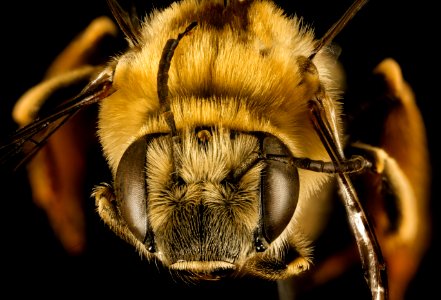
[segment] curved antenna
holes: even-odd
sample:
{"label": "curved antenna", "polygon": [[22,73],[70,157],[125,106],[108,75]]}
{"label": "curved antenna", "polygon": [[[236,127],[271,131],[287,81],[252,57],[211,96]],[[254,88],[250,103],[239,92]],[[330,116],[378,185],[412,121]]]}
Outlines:
{"label": "curved antenna", "polygon": [[184,32],[180,33],[176,39],[169,39],[163,49],[161,59],[159,65],[157,79],[157,90],[160,106],[160,110],[164,115],[167,123],[171,130],[172,136],[176,136],[176,127],[173,113],[171,111],[169,97],[168,79],[169,77],[168,73],[170,68],[170,63],[173,56],[174,52],[180,41],[190,31],[197,25],[197,22],[192,22],[185,30]]}
{"label": "curved antenna", "polygon": [[341,31],[346,25],[355,15],[369,0],[355,0],[353,4],[348,8],[344,14],[325,34],[318,42],[313,52],[309,57],[311,61],[319,51],[324,47],[329,45],[332,41]]}

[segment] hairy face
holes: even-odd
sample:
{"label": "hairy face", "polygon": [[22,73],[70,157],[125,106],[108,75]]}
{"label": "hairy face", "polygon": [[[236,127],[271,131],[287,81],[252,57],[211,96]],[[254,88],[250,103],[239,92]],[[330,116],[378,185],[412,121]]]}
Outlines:
{"label": "hairy face", "polygon": [[236,169],[254,152],[258,152],[258,140],[254,136],[242,134],[232,135],[226,130],[202,130],[188,130],[184,132],[178,147],[173,146],[170,136],[159,137],[152,142],[147,152],[147,166],[146,173],[149,214],[159,255],[165,263],[171,265],[181,261],[223,261],[232,263],[243,259],[253,246],[253,233],[257,226],[258,221],[260,172],[263,164],[255,165],[241,177],[233,180],[230,175]]}
{"label": "hairy face", "polygon": [[[178,271],[181,277],[216,279],[222,274],[253,272],[259,274],[283,273],[288,267],[287,259],[295,259],[302,255],[287,246],[286,236],[293,233],[292,220],[297,206],[300,186],[297,168],[292,163],[292,157],[287,147],[277,137],[261,132],[239,132],[219,127],[189,127],[175,135],[158,133],[142,136],[132,143],[123,155],[115,177],[115,188],[116,208],[114,217],[127,239],[149,257],[155,257],[171,270]],[[308,264],[305,257],[300,264],[302,269]]]}

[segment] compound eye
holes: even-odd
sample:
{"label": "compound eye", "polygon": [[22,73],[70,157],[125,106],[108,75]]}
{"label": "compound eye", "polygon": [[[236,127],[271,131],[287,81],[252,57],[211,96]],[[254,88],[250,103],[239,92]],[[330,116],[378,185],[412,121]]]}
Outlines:
{"label": "compound eye", "polygon": [[262,196],[263,231],[268,242],[274,241],[283,231],[291,220],[298,202],[299,190],[299,177],[297,168],[288,162],[291,155],[286,147],[281,141],[274,137],[264,137],[263,150],[266,155],[277,157],[277,159],[273,159],[269,158],[266,162],[266,166],[263,171],[261,180]]}
{"label": "compound eye", "polygon": [[147,217],[147,195],[145,167],[146,165],[146,155],[148,143],[146,137],[141,137],[131,144],[124,153],[119,163],[115,179],[115,189],[117,201],[122,217],[126,222],[130,230],[138,240],[144,243],[147,233],[148,222]]}

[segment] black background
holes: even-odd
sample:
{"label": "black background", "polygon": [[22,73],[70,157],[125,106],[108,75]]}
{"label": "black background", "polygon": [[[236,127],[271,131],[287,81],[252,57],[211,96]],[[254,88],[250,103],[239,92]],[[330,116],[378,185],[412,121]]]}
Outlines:
{"label": "black background", "polygon": [[[90,239],[88,251],[83,255],[74,258],[67,255],[54,237],[44,215],[32,202],[23,170],[2,179],[0,216],[2,220],[1,255],[1,270],[3,277],[0,285],[17,295],[33,294],[32,295],[62,297],[76,295],[112,296],[120,293],[143,296],[147,299],[156,299],[155,293],[160,292],[167,296],[171,285],[162,286],[158,278],[162,277],[162,273],[144,270],[146,265],[134,250],[109,232],[97,217],[91,199],[87,207],[90,220]],[[433,215],[433,239],[432,246],[424,259],[420,269],[410,288],[406,299],[420,299],[431,293],[437,294],[435,279],[440,266],[435,245],[439,238],[439,209],[437,185],[439,178],[437,169],[440,165],[436,131],[439,97],[437,44],[438,29],[435,25],[434,6],[430,1],[371,0],[348,25],[334,41],[342,47],[341,59],[351,80],[369,72],[382,58],[393,57],[400,63],[405,78],[413,87],[427,127],[433,172],[433,181],[431,211]],[[2,139],[16,127],[10,117],[13,104],[23,92],[40,81],[46,68],[67,43],[95,17],[104,14],[110,15],[104,0],[77,0],[71,1],[6,2],[1,9],[1,45],[0,134]],[[275,1],[289,13],[303,16],[306,22],[316,27],[318,36],[324,33],[352,2],[351,0],[326,1]],[[249,286],[248,296],[257,299],[272,299],[264,283]],[[323,293],[333,292],[332,297],[345,297],[345,289],[350,290],[355,288],[353,284],[344,282]],[[172,1],[146,1],[146,12],[154,2],[157,7],[164,6]],[[215,289],[213,296],[234,297],[234,288],[226,295]]]}

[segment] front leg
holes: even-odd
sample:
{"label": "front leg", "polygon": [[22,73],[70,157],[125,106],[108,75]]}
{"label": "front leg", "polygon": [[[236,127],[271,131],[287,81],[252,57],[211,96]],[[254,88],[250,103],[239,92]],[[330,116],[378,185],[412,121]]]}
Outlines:
{"label": "front leg", "polygon": [[[352,147],[362,152],[372,160],[374,173],[370,177],[370,181],[379,184],[370,191],[379,193],[381,204],[377,205],[373,205],[372,200],[365,205],[372,207],[375,212],[377,227],[383,231],[378,234],[386,236],[389,244],[387,247],[395,247],[401,244],[412,244],[420,233],[418,229],[422,226],[418,223],[426,221],[418,213],[417,205],[420,200],[413,189],[412,184],[398,164],[396,160],[390,156],[387,152],[380,148],[361,143],[354,143]],[[391,217],[391,208],[396,211]],[[372,180],[372,176],[378,177],[378,180]]]}
{"label": "front leg", "polygon": [[137,239],[129,229],[125,221],[122,217],[119,210],[117,201],[113,187],[109,184],[104,183],[100,185],[95,187],[92,194],[92,198],[94,196],[98,214],[101,218],[110,228],[114,232],[121,238],[130,244],[135,246],[140,253],[145,255],[146,257],[150,257],[151,255],[146,249],[144,245]]}
{"label": "front leg", "polygon": [[364,191],[367,209],[373,218],[376,232],[388,269],[389,285],[393,295],[392,299],[399,299],[404,292],[408,283],[414,275],[424,252],[427,235],[427,229],[428,217],[422,207],[426,200],[420,197],[415,189],[415,185],[406,174],[396,159],[390,156],[384,149],[361,143],[354,143],[352,147],[372,159],[374,172],[361,176],[361,184],[360,189]]}

